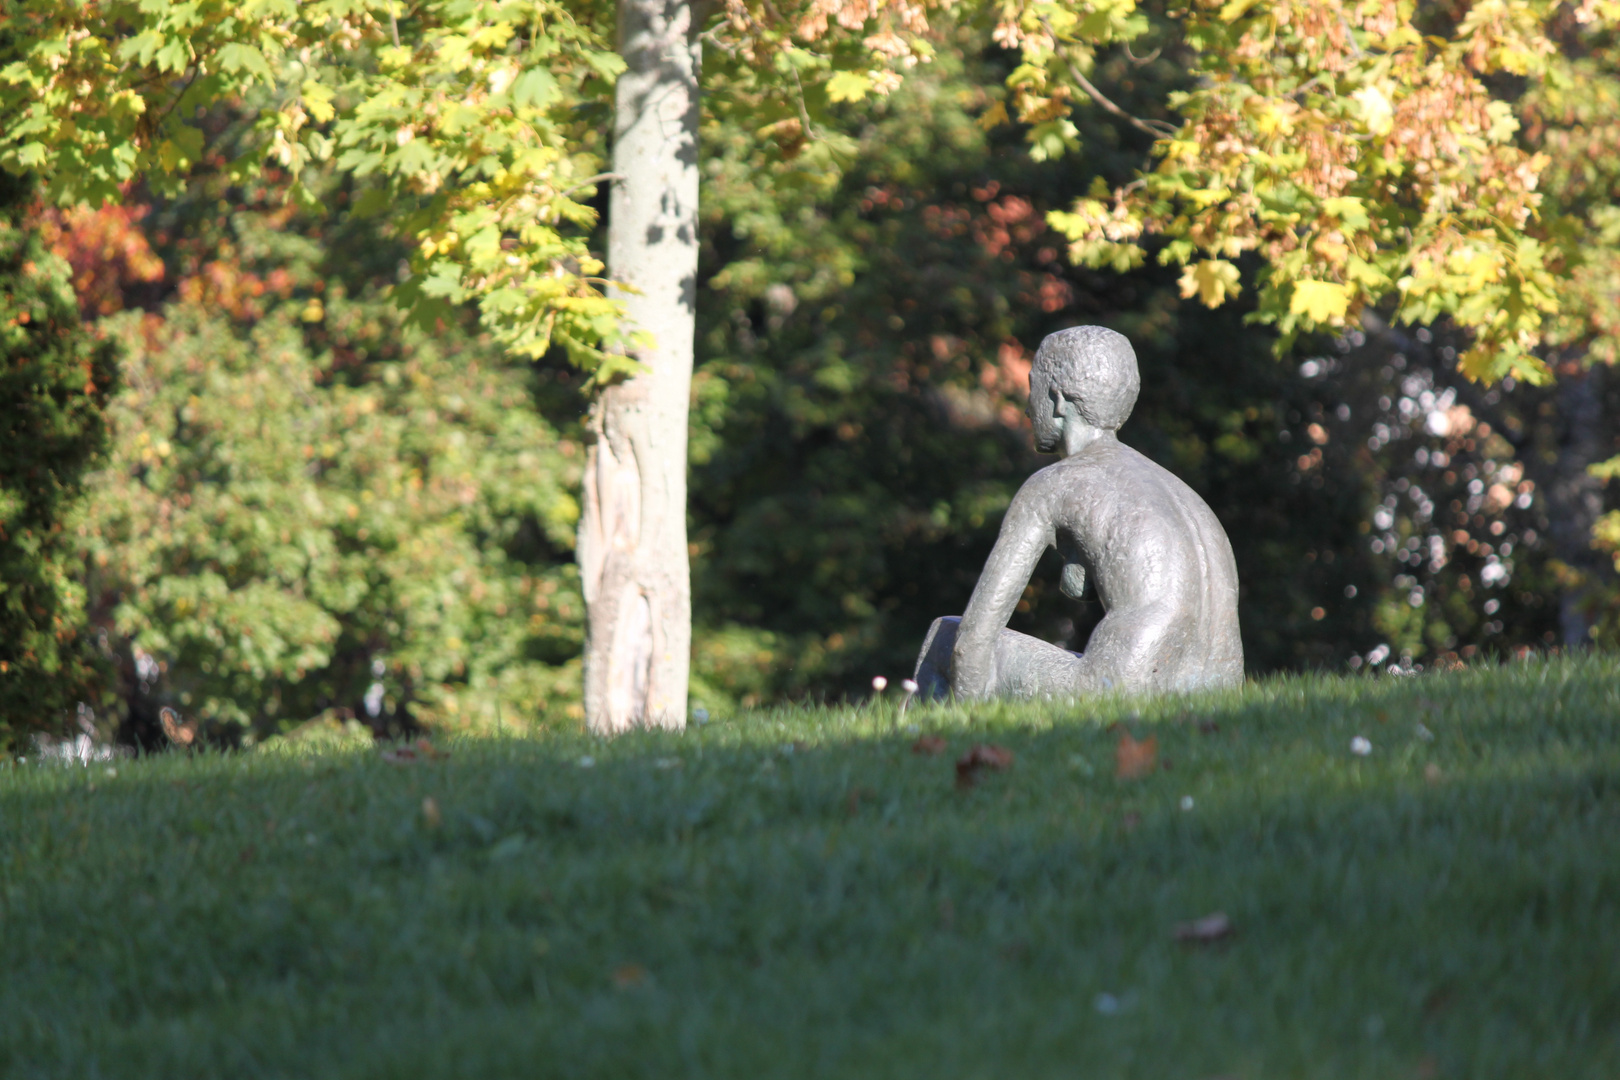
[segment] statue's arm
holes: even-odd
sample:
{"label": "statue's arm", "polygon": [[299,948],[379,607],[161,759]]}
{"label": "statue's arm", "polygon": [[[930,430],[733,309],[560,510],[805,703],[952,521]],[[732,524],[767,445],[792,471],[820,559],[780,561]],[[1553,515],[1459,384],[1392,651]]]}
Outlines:
{"label": "statue's arm", "polygon": [[952,661],[952,691],[957,697],[980,698],[992,691],[994,651],[1001,631],[1005,628],[1042,554],[1056,537],[1044,509],[1046,501],[1040,494],[1038,484],[1033,477],[1016,495],[1005,516],[996,543],[975,588],[959,626]]}

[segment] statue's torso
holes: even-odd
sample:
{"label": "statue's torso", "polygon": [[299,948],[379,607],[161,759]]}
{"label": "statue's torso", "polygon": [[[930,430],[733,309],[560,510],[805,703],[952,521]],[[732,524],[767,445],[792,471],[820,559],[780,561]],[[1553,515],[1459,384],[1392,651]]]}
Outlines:
{"label": "statue's torso", "polygon": [[[1241,681],[1242,655],[1237,615],[1238,586],[1235,559],[1223,528],[1203,500],[1181,480],[1136,451],[1110,438],[1040,471],[1029,482],[1052,530],[1050,541],[1067,563],[1079,563],[1107,611],[1142,613],[1134,622],[1106,619],[1086,646],[1086,655],[1100,665],[1115,663],[1131,667],[1130,681],[1144,680],[1169,690]],[[1166,632],[1149,648],[1133,640],[1110,640],[1110,633],[1133,633],[1139,639],[1144,621],[1156,623],[1161,614]]]}

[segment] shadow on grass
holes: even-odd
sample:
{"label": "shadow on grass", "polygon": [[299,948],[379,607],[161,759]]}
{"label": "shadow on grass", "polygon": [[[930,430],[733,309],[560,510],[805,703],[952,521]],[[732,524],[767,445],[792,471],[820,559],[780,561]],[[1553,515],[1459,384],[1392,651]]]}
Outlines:
{"label": "shadow on grass", "polygon": [[[679,736],[452,743],[449,760],[393,768],[372,753],[151,760],[106,772],[2,774],[0,1072],[8,1076],[580,1076],[1613,1077],[1620,1067],[1620,760],[1610,668],[1578,665],[1405,683],[1283,680],[1222,698],[1079,709],[1045,707],[763,714]],[[1114,777],[1115,721],[1156,742],[1158,769],[1139,781]],[[1015,765],[958,791],[952,760],[978,740],[1011,748]],[[1177,942],[1176,924],[1221,910],[1235,932],[1205,946]],[[913,753],[920,732],[945,738],[947,754]],[[1365,758],[1347,749],[1358,733],[1374,746]]]}

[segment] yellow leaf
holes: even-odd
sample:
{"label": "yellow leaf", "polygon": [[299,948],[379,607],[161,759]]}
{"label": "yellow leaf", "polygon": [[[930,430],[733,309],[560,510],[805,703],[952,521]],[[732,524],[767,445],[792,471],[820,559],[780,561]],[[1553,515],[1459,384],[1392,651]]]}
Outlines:
{"label": "yellow leaf", "polygon": [[1236,296],[1240,290],[1240,273],[1235,265],[1225,260],[1211,259],[1186,267],[1179,281],[1182,298],[1190,298],[1196,294],[1205,305],[1212,308],[1220,306],[1229,295]]}
{"label": "yellow leaf", "polygon": [[990,107],[978,118],[977,123],[982,130],[990,130],[1010,122],[1009,116],[1004,103],[998,100],[992,103]]}
{"label": "yellow leaf", "polygon": [[1362,117],[1369,132],[1375,135],[1387,134],[1393,128],[1393,106],[1382,90],[1376,86],[1368,86],[1351,95],[1361,105]]}
{"label": "yellow leaf", "polygon": [[301,87],[303,105],[308,113],[319,123],[326,123],[335,117],[335,109],[331,103],[333,95],[331,90],[312,80],[306,80]]}
{"label": "yellow leaf", "polygon": [[1486,285],[1500,280],[1502,267],[1500,256],[1489,250],[1466,246],[1448,256],[1449,267],[1453,272],[1468,277],[1464,288],[1469,294],[1481,291]]}
{"label": "yellow leaf", "polygon": [[873,83],[871,77],[861,72],[841,71],[836,73],[829,79],[826,87],[829,99],[834,102],[855,102],[865,97],[872,87]]}
{"label": "yellow leaf", "polygon": [[1304,315],[1315,323],[1336,323],[1342,322],[1347,311],[1350,297],[1349,289],[1341,284],[1309,280],[1296,281],[1290,303],[1290,312],[1295,315]]}
{"label": "yellow leaf", "polygon": [[1499,351],[1486,345],[1478,345],[1464,352],[1458,362],[1458,369],[1473,382],[1485,382],[1494,381],[1499,376],[1502,365]]}

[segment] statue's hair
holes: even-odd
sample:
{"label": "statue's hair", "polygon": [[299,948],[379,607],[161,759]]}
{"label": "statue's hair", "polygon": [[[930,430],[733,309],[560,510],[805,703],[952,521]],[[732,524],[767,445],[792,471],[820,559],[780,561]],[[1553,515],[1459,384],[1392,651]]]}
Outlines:
{"label": "statue's hair", "polygon": [[1075,403],[1082,417],[1096,428],[1118,430],[1130,415],[1140,390],[1140,378],[1134,351],[1128,339],[1117,332],[1098,326],[1081,326],[1053,333],[1043,340],[1034,359],[1034,366],[1046,370],[1053,386],[1066,398]]}

